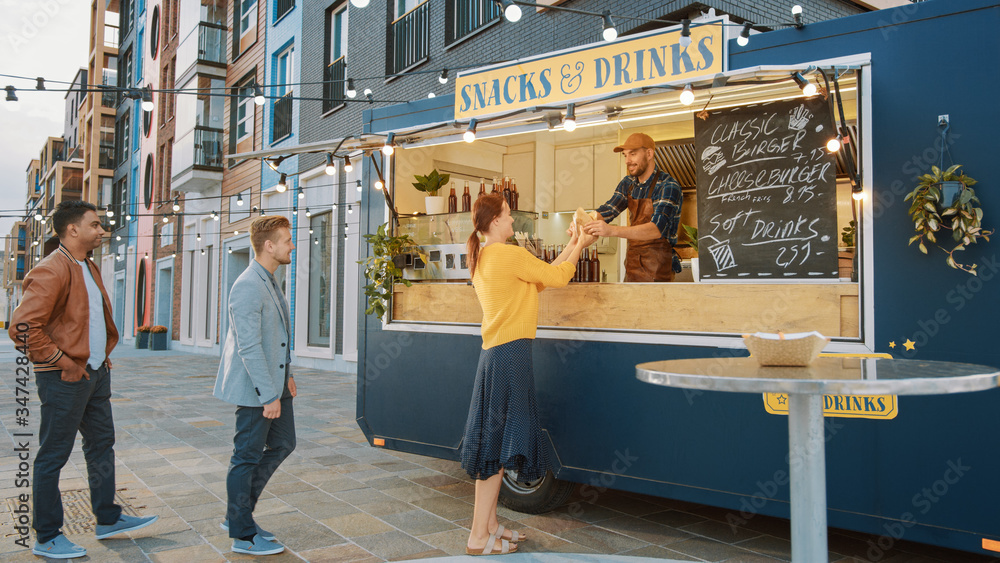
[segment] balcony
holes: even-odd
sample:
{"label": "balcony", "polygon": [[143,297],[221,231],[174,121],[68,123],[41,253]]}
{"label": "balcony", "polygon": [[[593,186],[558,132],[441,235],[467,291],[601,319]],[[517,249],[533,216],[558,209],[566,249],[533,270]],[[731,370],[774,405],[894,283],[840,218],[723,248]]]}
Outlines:
{"label": "balcony", "polygon": [[341,57],[326,67],[324,74],[323,104],[322,111],[325,113],[345,103],[345,89],[346,57]]}
{"label": "balcony", "polygon": [[275,102],[272,142],[277,141],[292,134],[292,92],[288,92]]}
{"label": "balcony", "polygon": [[115,149],[114,145],[101,145],[99,148],[99,168],[104,169],[113,170],[115,167]]}
{"label": "balcony", "polygon": [[222,156],[223,130],[198,126],[195,128],[194,147],[194,166],[198,166],[222,170]]}
{"label": "balcony", "polygon": [[221,188],[223,157],[223,130],[198,125],[183,133],[174,140],[171,167],[171,190],[201,193],[205,193]]}
{"label": "balcony", "polygon": [[426,60],[428,56],[429,32],[429,2],[425,1],[393,22],[391,26],[392,54],[391,58],[387,58],[387,74],[398,74]]}
{"label": "balcony", "polygon": [[448,0],[446,8],[447,16],[445,45],[450,45],[460,41],[472,35],[477,31],[500,19],[501,15],[501,7],[492,0]]}
{"label": "balcony", "polygon": [[203,22],[199,24],[198,39],[198,62],[214,63],[224,65],[226,64],[226,54],[225,50],[226,38],[226,28]]}
{"label": "balcony", "polygon": [[119,40],[120,34],[118,26],[106,25],[104,27],[104,47],[110,49],[117,49],[119,45]]}

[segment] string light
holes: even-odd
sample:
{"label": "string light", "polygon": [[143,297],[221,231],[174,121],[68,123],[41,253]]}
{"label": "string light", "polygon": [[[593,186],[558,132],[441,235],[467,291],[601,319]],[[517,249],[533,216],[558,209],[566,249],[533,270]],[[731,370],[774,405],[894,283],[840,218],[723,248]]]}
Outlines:
{"label": "string light", "polygon": [[6,106],[8,110],[13,111],[18,111],[19,109],[18,99],[15,93],[16,91],[15,87],[11,85],[5,86],[6,94],[6,102],[11,102],[11,105]]}
{"label": "string light", "polygon": [[377,179],[374,185],[376,189],[380,190],[384,189],[384,183],[381,179]]}
{"label": "string light", "polygon": [[140,94],[141,101],[141,106],[142,110],[146,112],[150,112],[154,110],[153,98],[153,94],[151,86],[147,85]]}
{"label": "string light", "polygon": [[305,196],[303,188],[299,187],[297,191],[298,193],[298,199],[300,199],[300,200],[305,198]]}
{"label": "string light", "polygon": [[330,176],[336,175],[336,167],[333,161],[333,157],[332,153],[327,153],[327,163],[325,169],[325,173]]}
{"label": "string light", "polygon": [[120,235],[116,235],[116,241],[121,241],[121,237]]}
{"label": "string light", "polygon": [[369,5],[369,0],[351,0],[351,4],[358,8],[364,8]]}
{"label": "string light", "polygon": [[680,103],[686,106],[691,105],[694,101],[695,98],[691,84],[687,84],[684,88],[680,95]]}
{"label": "string light", "polygon": [[168,215],[164,215],[162,218],[162,222],[164,223],[168,223],[169,221],[169,217]]}
{"label": "string light", "polygon": [[865,199],[865,195],[860,186],[852,191],[852,198],[857,201],[861,201]]}
{"label": "string light", "polygon": [[803,9],[801,5],[794,5],[791,10],[795,25],[796,28],[801,29],[803,26],[802,19],[802,15]]}
{"label": "string light", "polygon": [[175,199],[171,209],[175,212],[176,212],[180,211],[179,196],[175,196]]}
{"label": "string light", "polygon": [[690,29],[691,21],[692,20],[688,19],[681,20],[682,26],[681,36],[679,42],[680,46],[684,49],[686,49],[690,46],[691,42],[691,34]]}
{"label": "string light", "polygon": [[834,153],[840,150],[842,143],[843,138],[841,134],[839,134],[834,138],[832,138],[827,142],[826,147],[827,151]]}
{"label": "string light", "polygon": [[358,192],[361,193],[363,190],[362,184],[360,180],[356,180],[356,187]]}
{"label": "string light", "polygon": [[253,86],[254,96],[254,103],[260,107],[266,103],[266,99],[260,86],[255,83]]}
{"label": "string light", "polygon": [[394,144],[395,132],[389,132],[384,145],[381,150],[384,155],[388,156],[392,156],[394,152],[395,142]]}
{"label": "string light", "polygon": [[745,22],[742,30],[737,40],[738,45],[743,46],[748,45],[749,41],[750,32],[752,25],[750,22]]}
{"label": "string light", "polygon": [[437,97],[435,96],[437,95],[433,92],[429,92],[427,97],[428,97],[429,99]]}
{"label": "string light", "polygon": [[307,218],[309,218],[311,217],[311,213],[308,207],[306,207],[306,209],[305,214]]}
{"label": "string light", "polygon": [[347,78],[346,94],[350,99],[356,98],[357,92],[354,86],[354,82],[352,78]]}
{"label": "string light", "polygon": [[498,0],[503,10],[505,18],[512,23],[519,21],[522,15],[521,8],[510,0]]}
{"label": "string light", "polygon": [[42,91],[46,90],[45,85],[45,79],[41,77],[37,77],[36,80],[36,90],[38,90]]}
{"label": "string light", "polygon": [[798,85],[805,96],[814,96],[817,92],[817,88],[813,83],[804,78],[800,72],[795,72],[792,76],[793,80]]}
{"label": "string light", "polygon": [[370,104],[374,102],[372,93],[372,89],[366,88],[363,93],[365,97],[368,101]]}
{"label": "string light", "polygon": [[126,220],[126,221],[130,222],[132,221],[132,217],[130,213],[127,213],[125,218]]}
{"label": "string light", "polygon": [[438,78],[439,83],[441,84],[445,84],[447,83],[449,79],[448,74],[448,69],[446,68],[441,70],[441,72]]}
{"label": "string light", "polygon": [[353,166],[350,159],[349,155],[345,155],[344,160],[344,171],[348,173],[352,172],[353,170]]}
{"label": "string light", "polygon": [[244,203],[241,194],[238,194],[237,202],[236,202],[238,206],[242,206]]}
{"label": "string light", "polygon": [[467,130],[463,134],[463,140],[467,143],[473,143],[476,139],[476,130],[478,121],[476,118],[472,118],[469,124]]}
{"label": "string light", "polygon": [[564,129],[568,132],[572,132],[576,129],[577,125],[575,118],[575,103],[571,103],[567,105],[567,109],[566,114],[563,120],[563,125]]}
{"label": "string light", "polygon": [[353,206],[349,204],[348,207],[348,214],[352,214],[353,212]]}
{"label": "string light", "polygon": [[111,206],[109,205],[107,206],[106,215],[109,217],[113,217],[115,214]]}
{"label": "string light", "polygon": [[211,213],[211,216],[214,221],[219,221],[219,216],[214,209]]}
{"label": "string light", "polygon": [[618,33],[612,19],[610,10],[605,9],[602,16],[603,20],[602,38],[607,42],[612,42],[616,40],[618,36]]}
{"label": "string light", "polygon": [[36,220],[41,221],[43,220],[43,216],[41,212],[41,210],[36,210],[34,217]]}
{"label": "string light", "polygon": [[288,189],[287,182],[287,174],[283,173],[280,176],[279,182],[276,186],[276,191],[279,193],[283,193]]}

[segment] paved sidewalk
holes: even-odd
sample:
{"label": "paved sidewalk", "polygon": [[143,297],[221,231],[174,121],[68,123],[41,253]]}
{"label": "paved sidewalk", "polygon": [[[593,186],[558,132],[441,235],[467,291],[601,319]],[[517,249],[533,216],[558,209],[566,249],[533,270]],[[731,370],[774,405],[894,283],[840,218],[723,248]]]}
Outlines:
{"label": "paved sidewalk", "polygon": [[[372,562],[448,557],[447,562],[474,561],[463,556],[472,513],[473,485],[457,463],[370,447],[355,423],[355,376],[300,368],[295,373],[300,392],[295,404],[298,445],[266,487],[256,513],[259,525],[275,533],[288,550],[261,561]],[[141,514],[161,516],[157,524],[128,536],[98,542],[94,537],[86,490],[86,471],[79,443],[62,474],[61,486],[67,505],[68,537],[88,548],[90,562],[177,562],[246,561],[254,558],[229,552],[231,541],[219,526],[225,511],[225,481],[234,425],[234,409],[211,396],[219,358],[121,349],[114,354],[113,386],[117,439],[117,482],[122,500]],[[540,516],[521,514],[501,508],[502,524],[529,532],[532,541],[521,544],[521,553],[503,558],[506,562],[623,561],[625,556],[694,561],[766,562],[790,560],[788,521],[758,515],[743,528],[730,528],[722,509],[609,490],[594,505],[574,497],[583,513],[574,518],[564,509]],[[15,355],[11,346],[0,344],[0,418],[9,439],[0,446],[0,498],[9,499],[26,490],[15,488],[14,478],[18,465],[12,433],[26,430],[18,426],[15,413]],[[879,562],[991,561],[983,557],[899,541]],[[830,561],[868,560],[869,536],[848,532],[830,531]],[[0,560],[14,562],[40,560],[15,544],[10,502],[0,505]],[[28,432],[38,429],[37,399],[32,381]]]}

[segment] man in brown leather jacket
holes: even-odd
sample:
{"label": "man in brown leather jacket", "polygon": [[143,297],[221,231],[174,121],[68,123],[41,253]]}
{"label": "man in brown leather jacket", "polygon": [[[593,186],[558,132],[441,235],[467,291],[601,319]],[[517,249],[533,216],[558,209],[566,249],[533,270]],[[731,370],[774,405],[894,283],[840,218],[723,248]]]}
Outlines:
{"label": "man in brown leather jacket", "polygon": [[63,512],[59,487],[60,471],[70,456],[78,429],[82,436],[93,511],[97,521],[96,538],[103,539],[147,526],[156,521],[156,516],[142,518],[125,515],[115,502],[114,429],[111,405],[110,354],[120,338],[112,317],[111,305],[97,267],[88,257],[89,252],[100,246],[104,233],[95,205],[80,201],[64,201],[58,205],[53,216],[53,225],[60,240],[59,248],[39,262],[24,278],[22,302],[11,316],[10,336],[34,364],[36,384],[41,405],[40,444],[33,466],[33,527],[37,533],[33,554],[62,559],[85,556],[87,550],[62,536]]}

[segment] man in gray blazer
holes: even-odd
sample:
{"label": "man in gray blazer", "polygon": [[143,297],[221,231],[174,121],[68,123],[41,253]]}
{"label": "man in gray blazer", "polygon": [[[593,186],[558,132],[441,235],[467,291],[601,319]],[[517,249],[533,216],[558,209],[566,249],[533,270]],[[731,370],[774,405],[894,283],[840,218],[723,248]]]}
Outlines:
{"label": "man in gray blazer", "polygon": [[233,454],[227,477],[228,500],[226,518],[222,526],[233,540],[232,551],[254,555],[280,554],[285,548],[272,535],[255,524],[252,514],[259,497],[269,479],[283,461],[294,449],[296,444],[292,402],[297,393],[295,382],[290,373],[290,343],[291,331],[288,305],[273,275],[279,265],[289,264],[294,247],[288,219],[281,216],[265,216],[255,220],[249,229],[255,258],[235,282],[230,293],[228,309],[229,329],[225,340],[214,392],[215,396],[236,406],[236,429]]}

